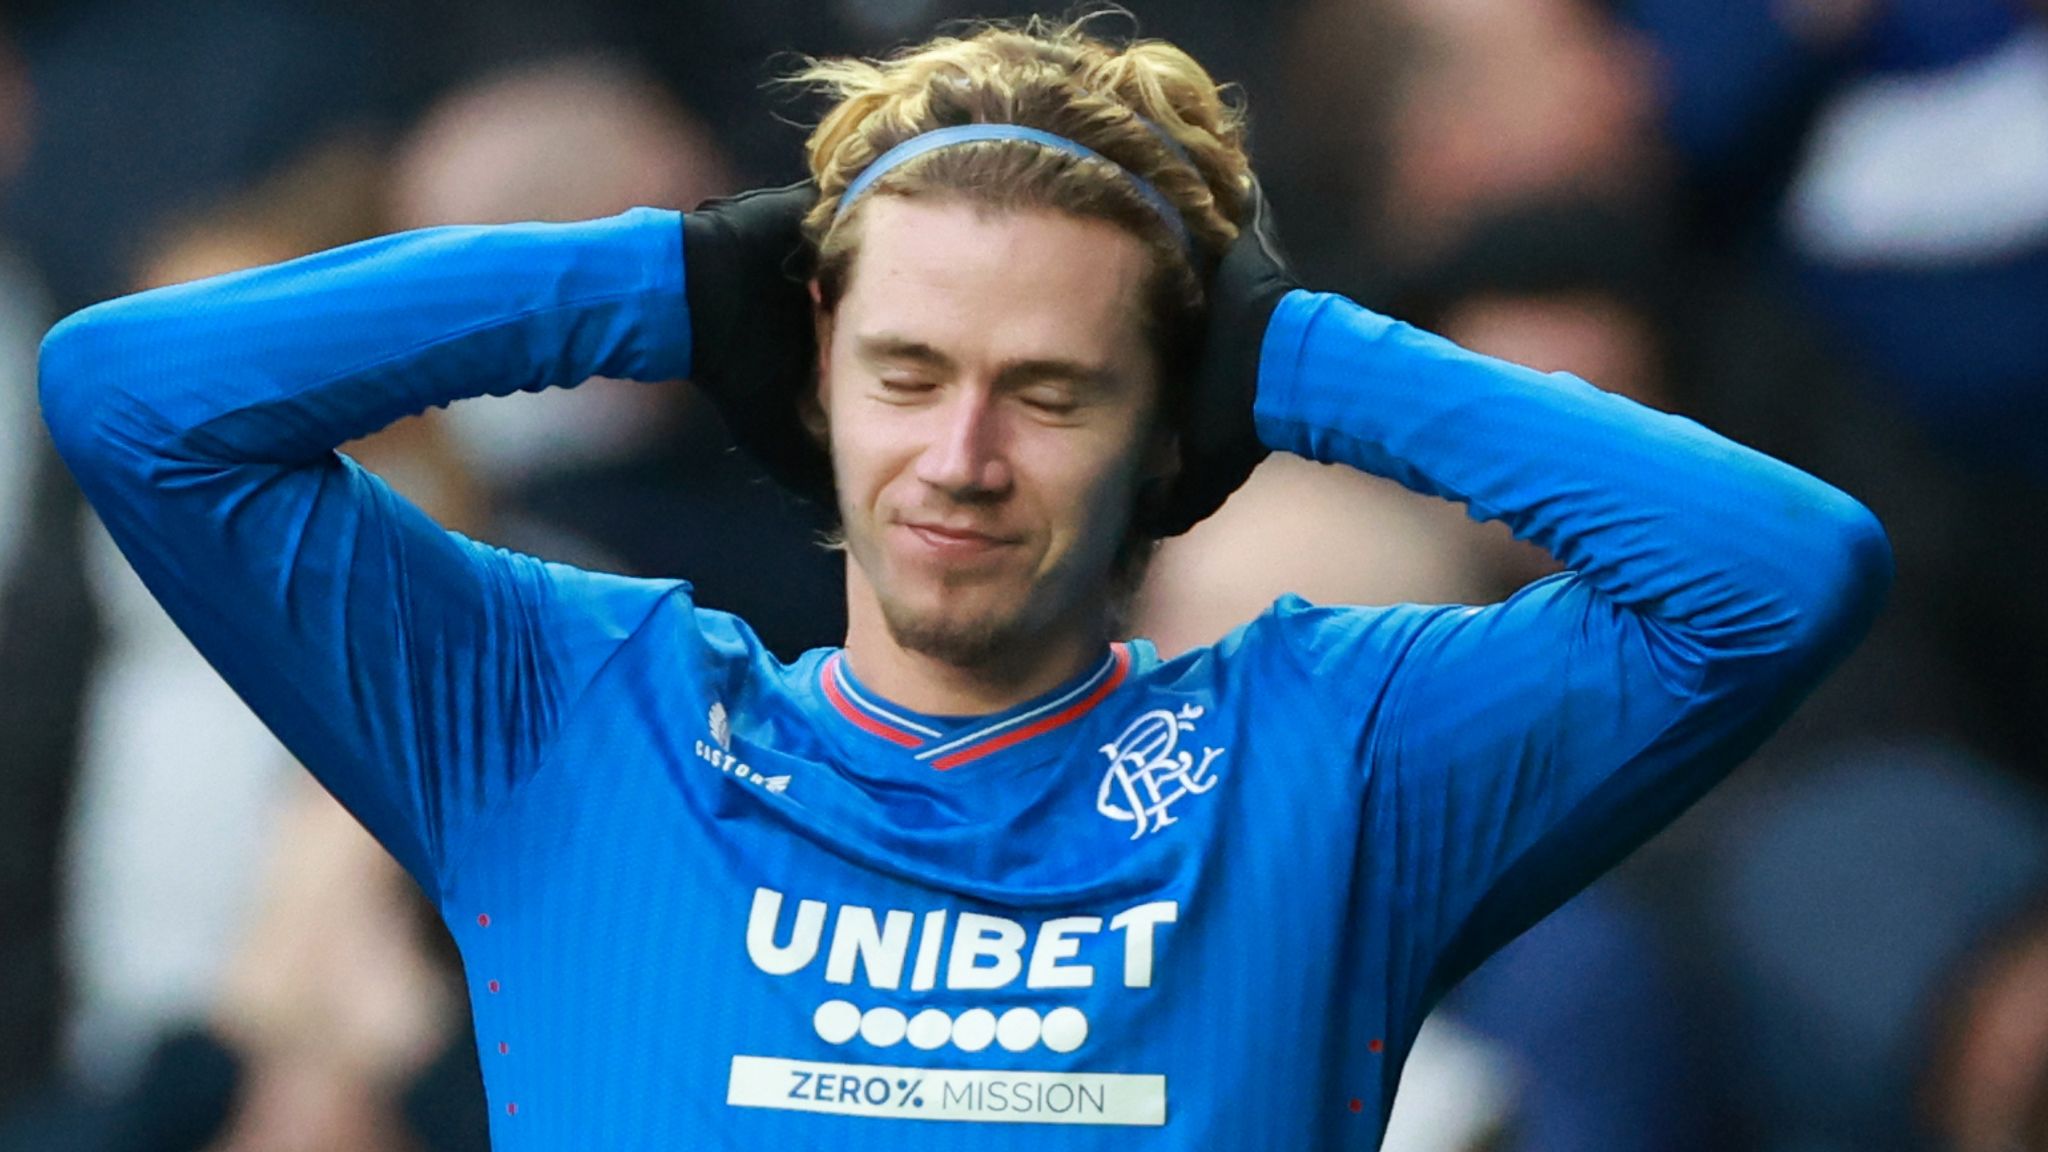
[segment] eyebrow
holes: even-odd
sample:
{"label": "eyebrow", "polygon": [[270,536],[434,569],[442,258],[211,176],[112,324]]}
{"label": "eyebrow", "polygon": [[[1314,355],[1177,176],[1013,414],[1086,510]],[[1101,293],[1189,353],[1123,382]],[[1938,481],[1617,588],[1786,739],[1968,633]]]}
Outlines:
{"label": "eyebrow", "polygon": [[[1057,379],[1099,390],[1114,388],[1116,378],[1109,370],[1077,361],[1055,357],[1035,357],[1005,362],[998,373],[998,382],[1012,384],[1022,381],[1042,379]],[[871,361],[909,362],[948,373],[958,367],[954,359],[928,343],[898,336],[884,334],[859,338],[857,346],[862,357]]]}

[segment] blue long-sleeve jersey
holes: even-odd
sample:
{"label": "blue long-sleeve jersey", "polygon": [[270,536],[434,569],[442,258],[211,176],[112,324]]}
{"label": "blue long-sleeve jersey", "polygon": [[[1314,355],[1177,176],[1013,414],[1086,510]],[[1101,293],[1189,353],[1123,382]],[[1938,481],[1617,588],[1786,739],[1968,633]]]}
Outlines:
{"label": "blue long-sleeve jersey", "polygon": [[1884,534],[1860,504],[1786,465],[1587,385],[1478,357],[1330,295],[1291,293],[1265,335],[1255,417],[1270,447],[1369,470],[1507,522],[1571,568],[1493,607],[1322,607],[1287,598],[1218,645],[1166,661],[1142,640],[1115,647],[1072,683],[994,717],[923,717],[865,691],[835,650],[778,663],[740,619],[694,606],[687,583],[620,578],[542,562],[449,534],[333,448],[403,415],[462,397],[569,385],[593,374],[655,381],[688,374],[690,343],[677,215],[644,209],[590,224],[431,229],[97,306],[60,324],[42,350],[45,418],[86,493],[142,577],[203,653],[434,898],[461,948],[499,1149],[1299,1149],[1376,1147],[1403,1057],[1428,1007],[1457,977],[1678,814],[1764,737],[1865,629],[1890,575]]}

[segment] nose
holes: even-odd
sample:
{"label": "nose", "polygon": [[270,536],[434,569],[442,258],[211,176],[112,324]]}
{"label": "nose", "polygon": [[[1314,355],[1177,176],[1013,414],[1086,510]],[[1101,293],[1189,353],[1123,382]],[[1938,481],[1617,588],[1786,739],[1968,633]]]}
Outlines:
{"label": "nose", "polygon": [[1012,473],[1004,457],[1001,413],[990,390],[976,386],[958,386],[947,390],[947,398],[934,409],[935,432],[917,461],[917,478],[959,500],[985,500],[1002,496],[1009,487]]}

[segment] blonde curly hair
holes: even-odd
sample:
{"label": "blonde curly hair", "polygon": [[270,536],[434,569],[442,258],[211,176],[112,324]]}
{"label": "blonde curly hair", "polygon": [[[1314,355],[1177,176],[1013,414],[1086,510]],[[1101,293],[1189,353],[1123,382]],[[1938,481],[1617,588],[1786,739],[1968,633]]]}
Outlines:
{"label": "blonde curly hair", "polygon": [[[878,195],[964,197],[996,209],[1047,208],[1112,222],[1141,238],[1153,255],[1151,335],[1168,376],[1184,365],[1206,274],[1234,237],[1251,182],[1242,106],[1186,52],[1162,40],[1109,41],[1091,33],[1100,12],[1065,22],[980,23],[961,35],[937,37],[882,59],[811,59],[789,80],[837,98],[807,141],[807,162],[821,197],[804,224],[817,256],[815,271],[824,308],[833,309],[847,286],[858,250],[860,205]],[[1025,141],[976,141],[935,150],[893,167],[842,214],[838,209],[845,190],[882,154],[909,139],[940,128],[975,123],[1013,124],[1047,131],[1079,143],[1113,163],[1076,156]],[[1191,252],[1132,183],[1132,173],[1151,183],[1178,214],[1193,247]]]}

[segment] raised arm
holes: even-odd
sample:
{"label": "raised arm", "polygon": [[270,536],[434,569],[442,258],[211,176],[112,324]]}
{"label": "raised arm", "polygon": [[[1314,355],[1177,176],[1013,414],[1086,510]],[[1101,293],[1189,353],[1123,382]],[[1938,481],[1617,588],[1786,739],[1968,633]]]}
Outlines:
{"label": "raised arm", "polygon": [[599,665],[675,586],[600,576],[491,548],[447,532],[333,448],[404,416],[466,397],[573,385],[594,374],[653,381],[686,375],[690,356],[678,215],[645,209],[586,224],[433,229],[387,237],[268,267],[117,299],[71,316],[45,338],[41,368],[42,407],[59,449],[125,555],[186,634],[283,741],[432,893],[474,819],[536,768],[562,714]]}
{"label": "raised arm", "polygon": [[1689,420],[1653,411],[1564,374],[1543,374],[1475,354],[1335,296],[1292,291],[1279,302],[1263,339],[1254,418],[1266,446],[1360,468],[1464,505],[1476,519],[1499,519],[1571,568],[1489,608],[1398,609],[1362,629],[1314,619],[1299,640],[1322,674],[1332,714],[1351,717],[1378,832],[1395,853],[1413,953],[1402,959],[1420,1005],[1670,821],[1763,740],[1864,633],[1890,583],[1890,550],[1877,520],[1852,498],[1796,469],[1720,437]]}
{"label": "raised arm", "polygon": [[1448,985],[1668,823],[1756,747],[1864,634],[1891,582],[1891,553],[1880,525],[1862,505],[1827,484],[1678,417],[1656,412],[1564,374],[1544,374],[1479,355],[1338,297],[1298,289],[1271,247],[1263,205],[1255,195],[1247,227],[1211,281],[1210,324],[1184,444],[1183,498],[1209,507],[1269,449],[1351,466],[1464,505],[1475,519],[1500,520],[1570,568],[1492,607],[1315,608],[1285,603],[1270,623],[1328,716],[1331,753],[1365,775],[1367,830],[1394,915],[1387,966],[1397,1024],[1413,1025]]}

